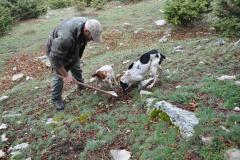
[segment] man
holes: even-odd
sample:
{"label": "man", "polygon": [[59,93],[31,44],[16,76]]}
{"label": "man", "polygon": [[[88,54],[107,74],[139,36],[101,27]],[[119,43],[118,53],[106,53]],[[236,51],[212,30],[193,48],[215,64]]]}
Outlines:
{"label": "man", "polygon": [[[62,99],[62,91],[64,82],[69,83],[73,83],[77,81],[84,82],[82,75],[82,71],[80,68],[80,60],[84,51],[85,47],[88,42],[92,40],[95,42],[102,42],[102,35],[101,37],[102,29],[101,24],[99,21],[92,19],[88,19],[84,17],[75,17],[64,21],[57,27],[53,31],[48,40],[47,47],[47,55],[50,61],[54,74],[53,73],[52,90],[52,99],[53,103],[57,110],[64,110],[65,103]],[[78,89],[83,89],[83,86],[78,86]],[[63,77],[63,79],[56,75],[57,74]],[[71,70],[71,74],[67,72]]]}

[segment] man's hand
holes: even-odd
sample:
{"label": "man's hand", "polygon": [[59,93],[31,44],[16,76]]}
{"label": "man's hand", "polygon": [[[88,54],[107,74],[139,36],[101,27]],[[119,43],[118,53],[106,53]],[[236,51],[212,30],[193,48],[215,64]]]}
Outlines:
{"label": "man's hand", "polygon": [[65,84],[66,83],[71,84],[77,82],[77,81],[72,75],[68,74],[66,75],[68,76],[64,77]]}

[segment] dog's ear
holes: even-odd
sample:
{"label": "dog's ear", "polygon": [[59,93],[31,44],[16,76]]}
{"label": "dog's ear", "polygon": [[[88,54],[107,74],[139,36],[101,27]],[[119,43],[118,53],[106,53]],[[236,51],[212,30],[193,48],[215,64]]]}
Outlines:
{"label": "dog's ear", "polygon": [[163,54],[159,54],[161,55],[159,63],[159,66],[165,58],[166,60],[166,58]]}
{"label": "dog's ear", "polygon": [[105,79],[107,77],[107,73],[104,71],[99,71],[96,73],[96,77],[98,77],[100,79]]}

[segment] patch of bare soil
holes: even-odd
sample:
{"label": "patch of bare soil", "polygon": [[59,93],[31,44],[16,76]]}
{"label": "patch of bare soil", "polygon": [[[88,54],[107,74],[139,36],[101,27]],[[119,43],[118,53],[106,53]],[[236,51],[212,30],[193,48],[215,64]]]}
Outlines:
{"label": "patch of bare soil", "polygon": [[177,29],[173,30],[171,37],[174,40],[181,40],[193,38],[200,37],[207,37],[214,34],[214,33],[211,32],[204,28],[180,28],[182,29]]}
{"label": "patch of bare soil", "polygon": [[110,154],[110,150],[115,149],[125,149],[129,151],[130,151],[131,148],[129,142],[128,137],[127,139],[126,135],[120,135],[118,136],[114,139],[112,143],[108,144],[107,144],[103,146],[99,149],[94,151],[90,151],[87,155],[87,159],[92,160],[101,160],[99,159],[107,160],[111,160],[111,158],[109,154]]}
{"label": "patch of bare soil", "polygon": [[22,73],[26,76],[28,76],[34,78],[38,78],[42,76],[50,73],[50,70],[42,62],[34,60],[34,58],[40,56],[44,54],[41,51],[40,53],[28,54],[18,54],[15,56],[14,56],[6,62],[6,71],[3,75],[3,76],[0,80],[0,89],[1,91],[10,89],[13,87],[14,83],[14,82],[11,81],[11,79],[13,75],[18,73]]}
{"label": "patch of bare soil", "polygon": [[191,150],[188,150],[185,154],[185,158],[183,159],[188,160],[201,160],[204,158],[201,158],[199,154],[195,151]]}
{"label": "patch of bare soil", "polygon": [[[137,34],[132,33],[131,35],[127,35],[127,33],[121,31],[117,32],[116,31],[112,31],[110,32],[104,33],[103,36],[105,48],[109,47],[108,48],[108,50],[120,50],[137,47],[141,46],[144,43],[145,46],[151,45],[151,41],[152,42],[159,39],[159,38],[163,36],[164,33],[159,31],[153,32],[149,32],[145,31]],[[146,43],[147,42],[149,43]]]}
{"label": "patch of bare soil", "polygon": [[88,139],[94,139],[96,138],[96,134],[93,130],[89,131],[83,131],[79,130],[78,135],[76,138],[62,139],[57,138],[53,140],[53,141],[49,150],[42,155],[42,159],[47,158],[50,156],[54,159],[59,159],[59,157],[62,157],[67,160],[78,159],[79,156],[82,151],[84,151],[84,149]]}

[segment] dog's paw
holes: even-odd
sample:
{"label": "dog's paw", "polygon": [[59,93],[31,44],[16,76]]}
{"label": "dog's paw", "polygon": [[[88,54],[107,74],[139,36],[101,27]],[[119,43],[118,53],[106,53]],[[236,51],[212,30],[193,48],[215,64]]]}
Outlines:
{"label": "dog's paw", "polygon": [[154,84],[152,84],[146,87],[149,89],[150,89],[154,87]]}

